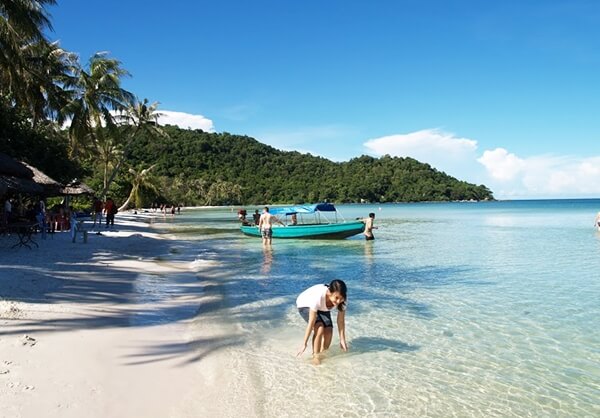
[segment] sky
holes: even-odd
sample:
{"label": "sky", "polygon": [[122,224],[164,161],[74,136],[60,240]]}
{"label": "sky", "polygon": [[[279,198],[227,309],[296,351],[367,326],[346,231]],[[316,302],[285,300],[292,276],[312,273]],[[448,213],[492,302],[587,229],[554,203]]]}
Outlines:
{"label": "sky", "polygon": [[490,187],[497,199],[600,197],[600,0],[514,0],[492,1],[468,0],[307,0],[165,1],[151,0],[59,0],[50,10],[54,31],[48,35],[66,49],[78,53],[83,64],[97,51],[107,51],[132,74],[122,85],[141,99],[160,102],[161,122],[208,131],[247,135],[276,148],[308,153],[343,162],[361,155],[412,157],[460,179]]}

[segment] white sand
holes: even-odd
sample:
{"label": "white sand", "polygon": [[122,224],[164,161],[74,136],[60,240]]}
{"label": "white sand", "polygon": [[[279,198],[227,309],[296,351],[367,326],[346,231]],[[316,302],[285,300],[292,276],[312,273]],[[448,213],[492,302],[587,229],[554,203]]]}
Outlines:
{"label": "white sand", "polygon": [[11,249],[16,237],[0,236],[0,417],[188,417],[221,415],[222,389],[227,387],[230,374],[222,366],[226,351],[218,349],[231,343],[236,331],[225,324],[207,323],[198,326],[196,314],[204,299],[203,286],[227,272],[215,262],[178,262],[157,260],[156,256],[169,254],[169,248],[177,244],[169,236],[159,234],[142,221],[151,215],[118,214],[115,231],[90,234],[86,244],[80,238],[73,244],[69,233],[57,233],[45,240],[36,238],[40,248]]}

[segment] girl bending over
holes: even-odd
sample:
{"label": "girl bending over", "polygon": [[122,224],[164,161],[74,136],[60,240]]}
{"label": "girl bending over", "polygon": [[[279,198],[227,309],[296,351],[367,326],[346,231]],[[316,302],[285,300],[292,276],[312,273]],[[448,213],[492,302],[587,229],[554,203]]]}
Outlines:
{"label": "girl bending over", "polygon": [[348,351],[345,334],[345,313],[347,298],[347,288],[345,283],[340,280],[334,280],[328,285],[320,284],[311,287],[302,292],[298,297],[296,302],[299,313],[307,323],[306,331],[304,335],[303,346],[296,356],[301,356],[307,348],[309,338],[312,332],[313,364],[320,364],[320,354],[329,348],[332,340],[333,330],[333,325],[330,311],[337,306],[338,312],[337,317],[337,321],[341,350]]}

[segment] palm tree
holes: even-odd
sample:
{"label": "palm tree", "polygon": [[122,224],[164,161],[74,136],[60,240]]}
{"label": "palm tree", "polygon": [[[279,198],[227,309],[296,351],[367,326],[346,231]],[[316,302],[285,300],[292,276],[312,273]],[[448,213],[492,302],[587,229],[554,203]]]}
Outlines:
{"label": "palm tree", "polygon": [[221,180],[217,180],[216,182],[212,183],[206,195],[206,205],[221,204],[229,204],[241,201],[242,189],[240,185],[230,182]]}
{"label": "palm tree", "polygon": [[41,120],[54,120],[58,118],[58,112],[70,101],[72,91],[66,90],[65,86],[74,83],[74,75],[78,67],[78,58],[76,54],[66,51],[59,47],[58,42],[49,43],[45,41],[31,43],[23,47],[23,57],[26,63],[26,69],[23,73],[23,84],[21,89],[14,94],[15,101],[23,107],[28,108],[34,126]]}
{"label": "palm tree", "polygon": [[129,172],[133,175],[132,184],[132,189],[127,199],[123,204],[118,210],[121,211],[127,209],[131,201],[138,202],[140,199],[139,193],[140,187],[142,187],[158,192],[155,182],[154,178],[150,175],[150,171],[157,165],[155,164],[147,168],[137,171],[131,168],[130,167]]}
{"label": "palm tree", "polygon": [[102,171],[103,177],[103,188],[104,192],[99,195],[104,198],[108,189],[108,179],[115,166],[115,161],[119,161],[123,153],[120,148],[118,142],[119,135],[116,128],[112,127],[108,133],[106,130],[98,130],[96,137],[96,156]]}
{"label": "palm tree", "polygon": [[109,187],[120,170],[123,163],[131,146],[140,135],[145,135],[151,137],[166,137],[167,135],[163,129],[158,124],[158,118],[162,115],[156,112],[158,105],[158,101],[149,105],[149,101],[145,99],[142,101],[136,100],[134,103],[130,104],[126,111],[116,115],[116,120],[124,125],[120,129],[119,137],[124,139],[119,148],[120,153],[109,177],[105,175],[104,188],[100,195],[104,196],[108,191]]}
{"label": "palm tree", "polygon": [[71,118],[69,129],[69,138],[71,146],[71,155],[79,155],[79,148],[89,149],[94,146],[103,126],[113,127],[114,121],[111,112],[124,110],[133,100],[133,95],[121,87],[121,78],[130,74],[121,67],[120,61],[108,58],[106,52],[100,52],[93,55],[90,59],[87,68],[77,68],[73,81],[65,85],[72,90],[73,99],[61,110],[59,124]]}
{"label": "palm tree", "polygon": [[45,40],[43,32],[45,29],[52,30],[50,19],[44,6],[57,4],[55,0],[0,0],[0,93],[9,95],[13,95],[20,90],[22,77],[26,64],[22,54],[22,46]]}

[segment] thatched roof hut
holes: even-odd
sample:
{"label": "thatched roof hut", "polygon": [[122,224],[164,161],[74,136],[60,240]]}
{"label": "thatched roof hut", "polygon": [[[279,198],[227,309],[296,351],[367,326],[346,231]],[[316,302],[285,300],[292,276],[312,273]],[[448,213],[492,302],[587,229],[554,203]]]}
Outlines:
{"label": "thatched roof hut", "polygon": [[79,181],[80,180],[75,179],[61,189],[62,194],[67,195],[82,195],[87,194],[92,195],[96,192],[90,187],[84,183]]}
{"label": "thatched roof hut", "polygon": [[31,194],[35,194],[35,195],[44,193],[44,188],[30,179],[16,177],[14,176],[0,175],[0,196],[2,196],[10,191],[20,193]]}
{"label": "thatched roof hut", "polygon": [[29,169],[22,163],[3,153],[0,153],[0,175],[14,176],[20,178],[33,178],[33,172]]}
{"label": "thatched roof hut", "polygon": [[38,169],[26,163],[22,163],[33,172],[33,181],[37,184],[41,185],[43,189],[43,194],[48,195],[59,195],[64,185],[54,180]]}
{"label": "thatched roof hut", "polygon": [[18,161],[5,154],[0,153],[0,196],[2,196],[10,191],[20,193],[42,195],[55,195],[60,194],[60,189],[64,186],[54,180],[36,168],[26,163]]}

